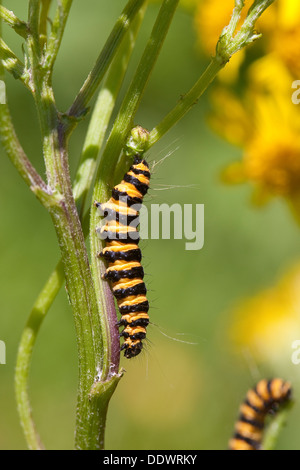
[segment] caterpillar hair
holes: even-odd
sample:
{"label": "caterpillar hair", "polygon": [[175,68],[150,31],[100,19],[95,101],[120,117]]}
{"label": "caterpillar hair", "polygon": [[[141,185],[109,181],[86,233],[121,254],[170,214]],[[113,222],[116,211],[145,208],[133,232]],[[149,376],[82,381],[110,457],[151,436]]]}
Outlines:
{"label": "caterpillar hair", "polygon": [[235,433],[229,444],[229,450],[261,450],[262,446],[262,437],[266,418],[269,413],[276,412],[282,405],[290,400],[292,391],[290,383],[278,378],[270,380],[262,380],[258,382],[256,386],[248,391],[246,398],[240,408],[240,415],[235,426]]}
{"label": "caterpillar hair", "polygon": [[146,161],[136,154],[132,165],[119,184],[113,188],[111,198],[105,203],[95,203],[105,217],[105,223],[98,232],[100,237],[106,239],[106,246],[100,254],[109,264],[104,277],[110,282],[113,294],[116,298],[121,318],[118,324],[123,329],[119,336],[125,338],[121,347],[126,358],[131,358],[138,355],[141,351],[143,346],[142,341],[146,336],[146,328],[149,323],[148,309],[149,305],[146,295],[147,291],[144,281],[144,272],[141,262],[142,257],[140,248],[138,247],[139,239],[139,233],[137,229],[139,222],[139,213],[143,199],[149,188],[150,172]]}

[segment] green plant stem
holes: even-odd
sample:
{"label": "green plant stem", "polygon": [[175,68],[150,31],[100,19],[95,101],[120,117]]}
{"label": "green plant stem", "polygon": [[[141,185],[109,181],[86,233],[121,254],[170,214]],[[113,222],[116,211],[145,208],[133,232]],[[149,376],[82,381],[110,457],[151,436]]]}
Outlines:
{"label": "green plant stem", "polygon": [[102,437],[100,431],[103,418],[100,413],[96,402],[90,399],[90,394],[93,384],[101,379],[103,345],[99,322],[98,309],[83,236],[77,212],[75,206],[65,201],[64,206],[51,211],[52,218],[60,246],[64,268],[67,290],[73,311],[77,337],[79,364],[79,381],[77,407],[76,434],[76,449],[96,449],[101,448]]}
{"label": "green plant stem", "polygon": [[88,104],[95,92],[108,68],[113,57],[121,43],[122,40],[125,34],[128,30],[133,20],[145,2],[145,0],[129,0],[113,29],[109,37],[92,70],[89,74],[71,107],[68,112],[69,117],[79,118],[86,113]]}
{"label": "green plant stem", "polygon": [[29,0],[28,9],[28,25],[29,31],[27,37],[27,43],[29,38],[32,45],[32,49],[33,47],[37,61],[40,57],[41,52],[40,50],[39,27],[39,21],[40,9],[41,5],[39,0]]}
{"label": "green plant stem", "polygon": [[273,417],[271,422],[267,428],[265,432],[262,445],[262,449],[268,451],[277,449],[276,447],[280,433],[285,426],[288,418],[289,413],[291,409],[294,404],[293,401],[291,401],[281,408],[278,412],[275,417]]}
{"label": "green plant stem", "polygon": [[25,38],[27,37],[27,24],[24,22],[20,20],[16,16],[13,12],[8,10],[8,9],[1,5],[0,6],[0,20],[2,20],[7,24],[14,29],[15,32]]}
{"label": "green plant stem", "polygon": [[35,92],[34,96],[40,122],[48,184],[54,194],[57,194],[57,203],[48,207],[56,232],[61,251],[68,294],[72,306],[76,330],[79,362],[79,379],[76,428],[76,447],[83,449],[99,449],[103,440],[101,433],[102,418],[97,401],[90,398],[90,392],[94,383],[100,380],[102,365],[102,343],[97,302],[89,265],[88,257],[81,225],[73,196],[68,163],[67,143],[65,129],[56,108],[48,72],[39,67],[39,48],[35,33],[37,11],[33,8],[37,5],[33,2],[29,11],[29,26],[33,34],[28,36],[27,43]]}
{"label": "green plant stem", "polygon": [[0,59],[4,68],[10,73],[12,74],[15,79],[20,79],[24,84],[27,88],[31,90],[31,86],[29,77],[28,73],[25,68],[24,65],[17,57],[14,53],[3,40],[0,36]]}
{"label": "green plant stem", "polygon": [[51,33],[49,38],[46,52],[45,57],[45,66],[52,72],[55,61],[58,53],[65,27],[73,0],[60,0],[58,4],[54,19],[52,26]]}
{"label": "green plant stem", "polygon": [[42,0],[41,5],[41,9],[39,25],[39,34],[42,47],[43,48],[47,42],[47,26],[49,9],[51,5],[51,0]]}

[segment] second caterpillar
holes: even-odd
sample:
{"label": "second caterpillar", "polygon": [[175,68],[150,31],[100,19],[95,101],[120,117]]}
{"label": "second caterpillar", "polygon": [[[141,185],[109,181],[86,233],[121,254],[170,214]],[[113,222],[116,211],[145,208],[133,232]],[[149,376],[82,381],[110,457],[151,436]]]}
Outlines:
{"label": "second caterpillar", "polygon": [[146,295],[147,291],[144,281],[144,272],[141,262],[142,255],[138,245],[140,237],[137,228],[139,224],[139,213],[143,199],[149,188],[150,174],[148,163],[140,155],[136,154],[132,165],[119,184],[113,188],[111,198],[105,203],[94,202],[105,218],[105,224],[98,231],[100,237],[106,239],[106,246],[100,254],[109,264],[104,277],[110,282],[113,294],[116,298],[121,317],[118,325],[124,327],[120,335],[125,338],[121,347],[126,358],[131,358],[138,355],[141,351],[143,346],[142,340],[146,338],[146,328],[149,323],[148,309],[149,305]]}

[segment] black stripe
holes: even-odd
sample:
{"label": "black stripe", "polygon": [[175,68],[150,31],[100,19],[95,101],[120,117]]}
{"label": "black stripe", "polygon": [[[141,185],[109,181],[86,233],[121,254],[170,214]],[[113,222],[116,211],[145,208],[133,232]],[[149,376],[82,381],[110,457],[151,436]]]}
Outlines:
{"label": "black stripe", "polygon": [[110,230],[108,230],[105,225],[104,227],[100,233],[100,237],[103,239],[111,241],[120,241],[123,243],[130,243],[134,242],[135,244],[139,244],[140,236],[138,231],[126,232],[118,232]]}
{"label": "black stripe", "polygon": [[119,307],[119,310],[122,316],[123,315],[130,313],[136,313],[140,312],[147,313],[149,310],[149,303],[148,301],[144,301],[142,302],[130,305],[127,305]]}
{"label": "black stripe", "polygon": [[147,290],[144,282],[140,282],[142,283],[139,283],[134,286],[128,288],[124,288],[113,290],[113,293],[116,298],[116,299],[120,299],[125,298],[132,295],[146,294]]}
{"label": "black stripe", "polygon": [[125,326],[125,327],[129,325],[129,326],[133,327],[137,326],[146,327],[148,326],[150,321],[149,318],[142,318],[142,317],[130,322],[128,322],[125,318],[121,318],[117,325],[120,326]]}
{"label": "black stripe", "polygon": [[148,168],[149,168],[149,166],[147,162],[145,161],[147,160],[142,159],[139,154],[136,154],[134,158],[133,165],[131,166],[133,166],[137,165],[141,163]]}
{"label": "black stripe", "polygon": [[257,450],[258,450],[262,447],[261,446],[260,442],[250,438],[244,436],[238,433],[235,433],[234,436],[235,439],[241,440],[247,443],[253,447]]}
{"label": "black stripe", "polygon": [[282,397],[282,401],[287,401],[291,399],[292,392],[291,388],[289,388],[285,395]]}
{"label": "black stripe", "polygon": [[131,261],[135,261],[140,262],[142,258],[141,251],[139,248],[125,251],[113,251],[113,248],[109,249],[111,250],[106,250],[105,253],[101,252],[100,255],[110,262],[113,262],[117,260]]}
{"label": "black stripe", "polygon": [[124,352],[124,356],[127,358],[131,358],[137,356],[141,351],[143,347],[142,341],[133,346],[130,346],[128,343],[124,342],[121,347],[121,350],[125,350]]}
{"label": "black stripe", "polygon": [[[128,195],[126,191],[119,191],[118,189],[114,188],[113,187],[112,194],[112,198],[116,200],[120,200],[124,202],[130,207],[136,204],[140,206],[142,203],[142,198],[136,197],[132,197]],[[139,210],[141,209],[137,209],[135,210]]]}
{"label": "black stripe", "polygon": [[[120,222],[123,225],[127,226],[133,222],[137,219],[138,219],[138,213],[134,215],[122,214],[120,212],[113,209],[106,209],[103,211],[103,215],[107,221],[112,221],[112,220]],[[136,227],[139,225],[139,220],[133,225]]]}
{"label": "black stripe", "polygon": [[269,380],[267,384],[267,388],[271,399],[273,400],[273,396],[272,389],[271,390],[273,380]]}
{"label": "black stripe", "polygon": [[260,421],[254,419],[250,419],[246,418],[242,413],[239,418],[239,421],[249,424],[261,430],[264,428],[264,423]]}
{"label": "black stripe", "polygon": [[137,339],[141,340],[146,338],[146,333],[144,332],[139,332],[134,334],[130,334],[124,330],[120,335],[120,337],[124,337],[125,339],[129,337],[133,340],[137,340]]}
{"label": "black stripe", "polygon": [[[253,390],[254,390],[254,391],[261,400],[263,401],[265,410],[267,411],[268,406],[269,406],[272,401],[273,400],[271,396],[270,397],[267,401],[263,396],[261,396],[257,389],[257,388],[258,383]],[[269,387],[266,388],[268,388],[269,396],[270,394]]]}
{"label": "black stripe", "polygon": [[119,271],[115,270],[111,270],[106,272],[104,276],[107,279],[109,279],[114,282],[118,282],[121,279],[127,278],[130,279],[134,279],[138,278],[139,279],[143,279],[144,275],[144,271],[142,266],[137,266],[139,267],[134,267],[130,269],[119,270]]}
{"label": "black stripe", "polygon": [[115,219],[113,220],[117,220],[120,224],[127,226],[129,225],[132,227],[137,228],[140,223],[140,220],[138,215],[134,215],[122,214],[118,212],[115,213]]}
{"label": "black stripe", "polygon": [[[274,402],[280,404],[285,401],[289,399],[291,394],[291,390],[285,395],[281,395],[279,398],[279,399],[273,397],[273,394],[271,390],[272,382],[273,384],[274,379],[268,381],[268,390],[272,398],[272,400],[270,404],[272,406],[274,406]],[[282,383],[281,389],[281,393],[284,386],[284,383]]]}
{"label": "black stripe", "polygon": [[130,169],[130,171],[131,171],[137,175],[142,175],[149,179],[150,179],[150,172],[148,171],[139,169],[134,166],[133,165]]}
{"label": "black stripe", "polygon": [[244,403],[254,410],[257,414],[260,414],[264,412],[264,410],[261,410],[253,405],[248,401],[248,398]]}
{"label": "black stripe", "polygon": [[124,181],[128,183],[133,185],[144,197],[148,190],[148,185],[139,181],[139,179],[127,173],[124,177]]}

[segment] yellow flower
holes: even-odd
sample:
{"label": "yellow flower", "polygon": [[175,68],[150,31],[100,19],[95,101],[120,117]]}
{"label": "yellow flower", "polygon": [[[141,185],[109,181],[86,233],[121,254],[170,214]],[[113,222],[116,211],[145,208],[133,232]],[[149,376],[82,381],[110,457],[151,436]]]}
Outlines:
{"label": "yellow flower", "polygon": [[278,3],[276,21],[270,33],[271,35],[269,46],[269,50],[275,51],[288,68],[296,77],[300,77],[300,50],[299,46],[300,40],[300,4],[299,0],[282,0]]}
{"label": "yellow flower", "polygon": [[[199,0],[195,13],[195,25],[197,36],[197,40],[198,48],[210,56],[215,54],[216,45],[224,27],[228,26],[234,7],[234,0]],[[237,78],[240,67],[245,57],[245,49],[232,56],[229,64],[220,72],[219,77],[223,82],[232,82]],[[263,31],[269,28],[269,24],[274,24],[274,8],[270,7],[263,15],[258,24],[259,30]],[[242,24],[250,7],[253,3],[253,0],[246,0],[245,4],[238,27]]]}
{"label": "yellow flower", "polygon": [[234,311],[231,319],[229,331],[229,337],[235,349],[239,352],[247,350],[251,355],[255,361],[271,362],[286,361],[287,355],[291,357],[292,353],[292,342],[299,339],[300,329],[300,264],[293,268],[274,286],[243,302]]}
{"label": "yellow flower", "polygon": [[[300,77],[300,4],[299,0],[278,0],[267,9],[257,23],[257,27],[258,31],[263,33],[263,41],[260,41],[260,48],[267,53],[275,52],[294,76]],[[229,22],[234,5],[234,0],[199,0],[195,13],[195,26],[198,40],[197,41],[199,49],[203,51],[208,55],[213,55],[219,37],[223,29]],[[237,78],[240,66],[244,60],[246,51],[245,49],[234,55],[231,61],[221,73],[220,78],[228,82],[233,81]],[[243,21],[249,8],[252,4],[254,0],[246,0],[241,20]]]}
{"label": "yellow flower", "polygon": [[[215,53],[216,45],[224,27],[228,26],[234,7],[234,0],[199,0],[198,3],[195,14],[195,25],[198,36],[199,47],[209,55],[213,55]],[[244,10],[243,19],[245,18],[247,9],[251,4],[251,0],[246,0],[246,7]]]}
{"label": "yellow flower", "polygon": [[213,127],[230,142],[239,145],[243,148],[243,159],[240,163],[236,163],[225,171],[223,176],[227,182],[236,183],[247,180],[254,183],[258,197],[258,201],[263,201],[266,196],[278,195],[290,198],[298,198],[300,194],[300,117],[299,108],[291,102],[291,86],[293,79],[281,62],[271,55],[253,63],[249,70],[248,76],[250,84],[241,99],[222,88],[213,93],[214,112],[210,120]]}

